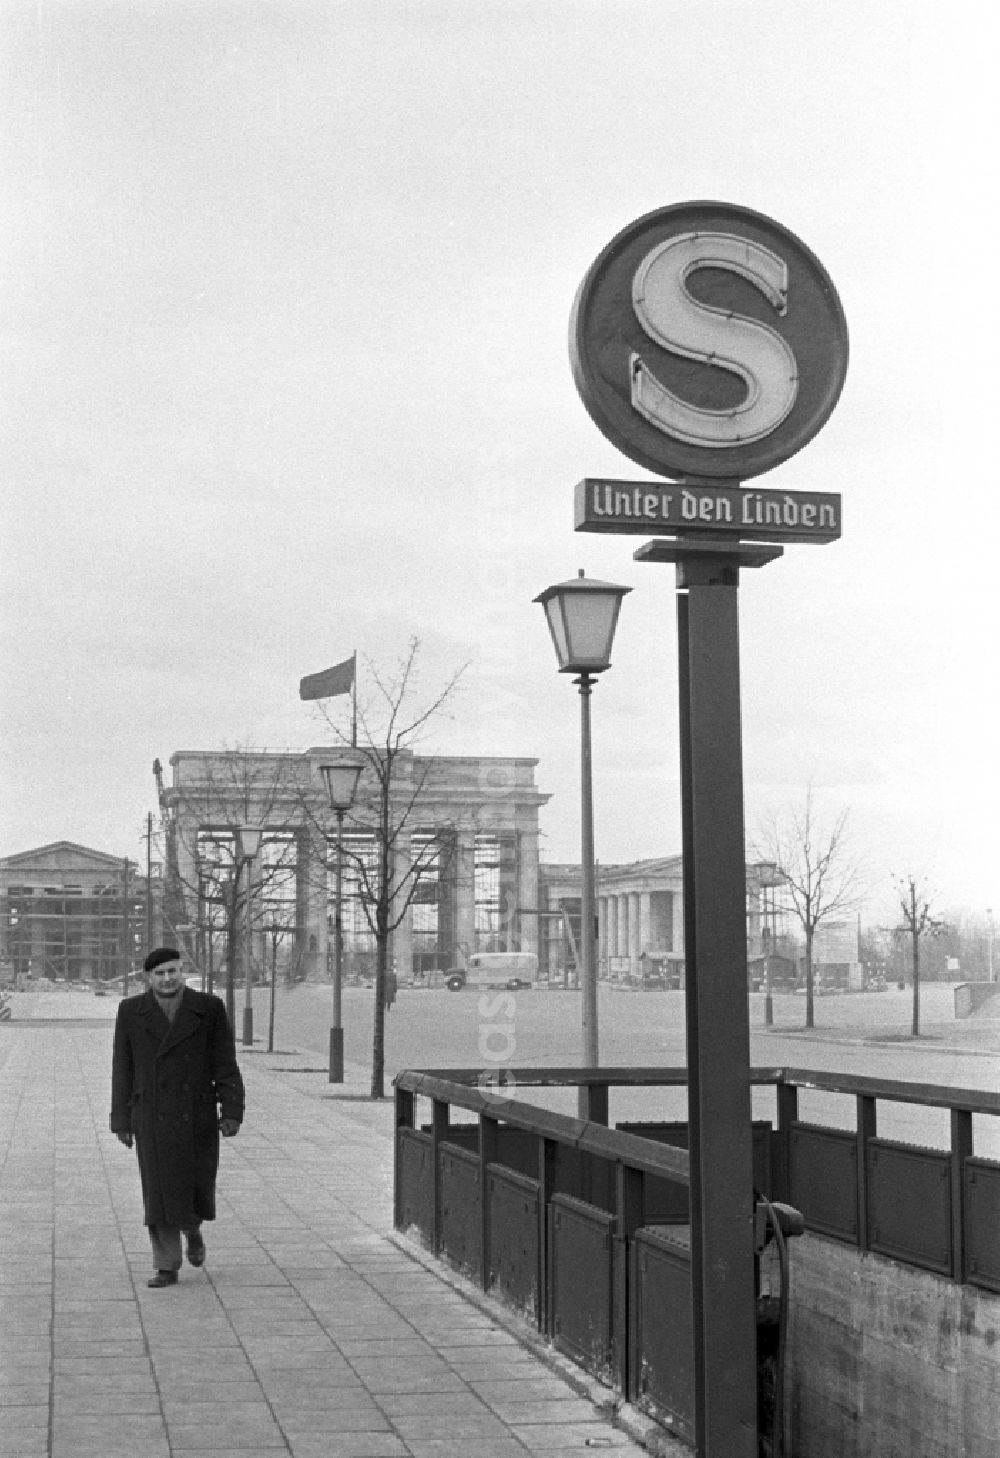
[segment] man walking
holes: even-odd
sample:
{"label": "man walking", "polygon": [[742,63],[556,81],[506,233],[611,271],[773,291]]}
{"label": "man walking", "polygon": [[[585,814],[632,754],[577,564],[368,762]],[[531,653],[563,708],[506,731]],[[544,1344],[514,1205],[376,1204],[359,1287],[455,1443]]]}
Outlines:
{"label": "man walking", "polygon": [[180,953],[170,946],[151,951],[143,963],[149,984],[147,992],[120,1002],[114,1038],[110,1129],[126,1147],[136,1144],[146,1224],[149,1229],[155,1272],[147,1284],[155,1289],[176,1284],[182,1259],[181,1234],[185,1236],[189,1264],[200,1267],[206,1258],[201,1222],[215,1219],[215,1187],[219,1158],[219,1134],[229,1138],[238,1132],[244,1113],[244,1090],[225,1004],[218,998],[185,987]]}

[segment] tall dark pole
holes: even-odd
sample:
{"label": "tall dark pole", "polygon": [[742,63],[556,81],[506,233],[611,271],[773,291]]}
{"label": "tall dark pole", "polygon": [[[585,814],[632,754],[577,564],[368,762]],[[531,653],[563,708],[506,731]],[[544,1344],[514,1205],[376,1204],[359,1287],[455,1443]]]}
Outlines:
{"label": "tall dark pole", "polygon": [[335,893],[334,962],[332,1022],[330,1030],[329,1049],[329,1083],[344,1083],[344,1032],[342,1024],[342,953],[343,949],[342,926],[342,835],[344,810],[338,808],[336,812],[337,825]]}
{"label": "tall dark pole", "polygon": [[[590,703],[593,679],[589,673],[582,673],[574,682],[579,685],[581,704],[581,830],[582,882],[580,943],[582,1047],[582,1066],[596,1069],[599,1059],[597,987],[594,938],[596,898],[595,894],[591,732]],[[584,1088],[579,1093],[581,1117],[588,1117],[590,1092]]]}
{"label": "tall dark pole", "polygon": [[212,883],[211,880],[208,884],[208,895],[206,901],[207,939],[207,989],[208,994],[214,994],[214,964],[213,960],[214,946],[214,906],[211,898],[212,894]]}
{"label": "tall dark pole", "polygon": [[243,1045],[250,1048],[253,1044],[253,1025],[254,1021],[253,1006],[252,971],[252,900],[253,878],[253,858],[245,856],[246,876],[245,905],[245,944],[244,948],[245,990],[243,1021]]}
{"label": "tall dark pole", "polygon": [[766,995],[765,1000],[765,1024],[769,1026],[773,1025],[772,970],[772,958],[774,934],[774,892],[771,888],[771,920],[768,924],[768,887],[764,885],[762,889],[764,910]]}
{"label": "tall dark pole", "polygon": [[225,930],[226,936],[226,1005],[230,1027],[235,1030],[235,968],[237,932],[239,863],[234,861],[228,887],[228,899],[224,901],[226,922]]}
{"label": "tall dark pole", "polygon": [[150,811],[147,816],[146,849],[146,944],[147,950],[153,947],[153,909],[152,886],[152,815]]}
{"label": "tall dark pole", "polygon": [[275,922],[271,925],[272,947],[269,1011],[268,1052],[273,1052],[274,1046],[275,1010],[276,994],[276,972],[277,948],[280,931],[279,924]]}
{"label": "tall dark pole", "polygon": [[987,977],[990,982],[994,982],[993,937],[994,933],[992,908],[987,908],[986,912],[987,920]]}
{"label": "tall dark pole", "polygon": [[123,996],[128,996],[128,987],[130,967],[130,928],[129,905],[129,861],[126,857],[123,862],[122,934],[122,978]]}
{"label": "tall dark pole", "polygon": [[916,889],[915,881],[911,878],[909,886],[910,901],[909,920],[911,931],[913,982],[913,996],[911,1034],[915,1037],[919,1036],[920,1022],[920,980],[918,919]]}
{"label": "tall dark pole", "polygon": [[757,1458],[756,1305],[754,1283],[752,1150],[746,944],[746,894],[737,610],[738,558],[679,559],[677,607],[678,622],[689,1133],[696,1450],[707,1458]]}

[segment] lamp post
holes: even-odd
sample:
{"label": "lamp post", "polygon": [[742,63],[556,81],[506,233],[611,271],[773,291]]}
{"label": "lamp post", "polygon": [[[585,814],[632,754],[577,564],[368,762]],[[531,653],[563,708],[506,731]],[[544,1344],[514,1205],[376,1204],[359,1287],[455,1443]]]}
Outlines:
{"label": "lamp post", "polygon": [[[632,589],[586,578],[581,568],[578,577],[546,589],[534,600],[543,605],[561,673],[574,673],[581,697],[581,820],[582,891],[581,900],[581,965],[580,970],[583,1065],[588,1068],[598,1067],[598,1008],[595,945],[597,932],[593,816],[590,707],[591,686],[595,677],[608,669],[615,630],[622,600]],[[590,1090],[580,1089],[580,1114],[585,1118],[590,1112]]]}
{"label": "lamp post", "polygon": [[211,866],[203,860],[198,862],[198,920],[199,958],[202,977],[202,990],[210,994],[214,993],[212,973],[212,901],[213,883]]}
{"label": "lamp post", "polygon": [[762,939],[764,949],[765,971],[765,1026],[773,1026],[772,965],[776,935],[776,908],[775,889],[784,882],[776,866],[769,863],[762,868],[760,880],[763,908],[764,929]]}
{"label": "lamp post", "polygon": [[344,815],[353,803],[364,764],[357,757],[343,756],[319,765],[325,783],[330,806],[336,815],[337,825],[335,897],[335,959],[333,985],[333,1004],[329,1043],[329,1083],[342,1083],[344,1079],[344,1035],[342,1022],[342,840]]}
{"label": "lamp post", "polygon": [[267,1051],[271,1054],[274,1050],[274,1040],[276,989],[277,950],[278,944],[288,928],[275,915],[267,929],[271,937],[271,954],[268,1037]]}
{"label": "lamp post", "polygon": [[253,862],[259,853],[263,832],[262,828],[246,825],[236,826],[237,847],[240,860],[246,867],[245,910],[245,939],[244,954],[245,976],[245,996],[243,1022],[243,1046],[253,1046],[252,962],[252,870]]}
{"label": "lamp post", "polygon": [[992,908],[986,908],[987,924],[987,946],[988,968],[988,980],[993,983],[994,977],[994,969],[993,948],[994,932],[993,913]]}
{"label": "lamp post", "polygon": [[[772,968],[771,962],[773,947],[774,921],[772,916],[769,928],[766,920],[768,888],[765,884],[764,891],[765,917],[765,970],[766,984],[765,1007],[765,1023],[768,1027],[773,1025]],[[773,891],[772,893],[772,909],[773,907]]]}

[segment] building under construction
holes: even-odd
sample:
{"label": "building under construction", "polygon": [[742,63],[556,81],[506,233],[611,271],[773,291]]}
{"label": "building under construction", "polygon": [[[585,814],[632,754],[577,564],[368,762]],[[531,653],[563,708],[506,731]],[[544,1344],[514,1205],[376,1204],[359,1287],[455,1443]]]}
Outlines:
{"label": "building under construction", "polygon": [[59,841],[0,859],[0,959],[8,979],[23,984],[28,977],[58,981],[104,981],[125,976],[141,965],[148,928],[158,911],[158,884],[139,875],[135,862],[67,841]]}

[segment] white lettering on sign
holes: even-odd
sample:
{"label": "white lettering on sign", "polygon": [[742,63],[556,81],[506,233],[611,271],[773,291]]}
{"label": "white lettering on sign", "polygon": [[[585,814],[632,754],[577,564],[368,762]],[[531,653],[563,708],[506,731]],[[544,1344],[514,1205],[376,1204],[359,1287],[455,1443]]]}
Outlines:
{"label": "white lettering on sign", "polygon": [[743,276],[760,291],[780,316],[787,311],[788,266],[772,251],[749,239],[727,234],[706,232],[678,235],[658,245],[643,260],[633,278],[632,296],[635,314],[646,335],[670,353],[734,373],[744,382],[748,394],[741,404],[721,411],[688,404],[659,382],[636,352],[630,355],[631,397],[634,408],[659,430],[683,442],[711,448],[722,448],[757,441],[772,433],[791,412],[799,388],[796,358],[787,341],[767,324],[699,302],[686,290],[687,279],[698,269],[712,267]]}

